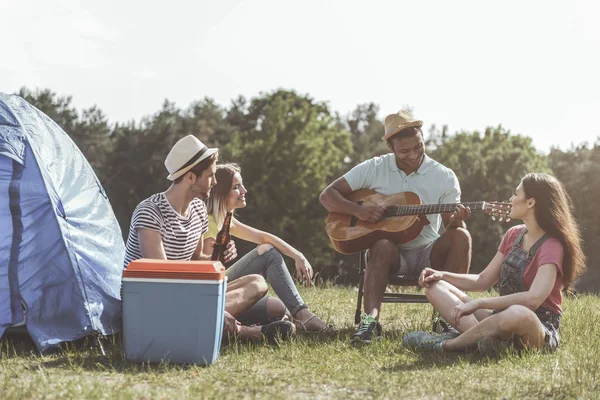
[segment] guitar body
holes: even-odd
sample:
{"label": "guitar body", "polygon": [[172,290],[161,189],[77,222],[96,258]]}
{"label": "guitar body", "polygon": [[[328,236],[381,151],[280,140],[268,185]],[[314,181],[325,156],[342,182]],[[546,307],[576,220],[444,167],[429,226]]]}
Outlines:
{"label": "guitar body", "polygon": [[[399,244],[406,243],[416,238],[422,230],[423,226],[429,223],[425,215],[416,215],[392,217],[385,218],[375,223],[364,222],[352,216],[336,213],[330,213],[326,222],[326,231],[335,249],[342,254],[350,254],[366,250],[379,240],[387,239]],[[402,205],[421,205],[421,200],[417,194],[410,192],[404,192],[393,195],[386,196],[369,189],[361,189],[350,194],[346,199],[362,205],[375,205],[383,207]]]}

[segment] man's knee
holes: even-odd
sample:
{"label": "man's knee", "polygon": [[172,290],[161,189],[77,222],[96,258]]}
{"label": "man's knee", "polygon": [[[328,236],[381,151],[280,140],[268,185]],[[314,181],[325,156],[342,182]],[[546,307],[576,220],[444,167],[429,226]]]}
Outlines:
{"label": "man's knee", "polygon": [[388,251],[392,249],[396,249],[397,245],[392,241],[387,239],[381,239],[377,241],[370,247],[369,252],[382,251]]}
{"label": "man's knee", "polygon": [[470,234],[468,230],[464,228],[458,228],[454,229],[453,236],[453,240],[455,244],[463,244],[467,245],[471,248],[472,239]]}
{"label": "man's knee", "polygon": [[381,260],[384,259],[387,261],[396,261],[398,254],[398,250],[397,245],[393,242],[387,239],[381,239],[374,243],[370,248],[368,254],[368,261],[375,259]]}
{"label": "man's knee", "polygon": [[267,297],[267,316],[270,321],[274,321],[283,319],[286,313],[286,308],[282,301],[275,297]]}
{"label": "man's knee", "polygon": [[381,239],[374,243],[369,250],[366,265],[366,269],[369,271],[377,270],[378,271],[382,270],[383,275],[380,277],[387,279],[387,271],[399,270],[400,266],[400,260],[399,251],[395,243],[386,239]]}
{"label": "man's knee", "polygon": [[261,255],[265,253],[274,247],[273,245],[266,243],[258,246],[257,250],[259,255]]}
{"label": "man's knee", "polygon": [[242,286],[247,293],[251,296],[257,299],[257,300],[261,298],[266,294],[268,290],[268,286],[265,280],[261,275],[255,274],[250,274],[237,279],[243,280]]}

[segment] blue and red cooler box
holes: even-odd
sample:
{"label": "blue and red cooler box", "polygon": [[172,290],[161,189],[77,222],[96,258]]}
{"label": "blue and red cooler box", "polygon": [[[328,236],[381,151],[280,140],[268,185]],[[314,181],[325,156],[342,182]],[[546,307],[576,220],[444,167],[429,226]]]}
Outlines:
{"label": "blue and red cooler box", "polygon": [[131,262],[123,272],[123,331],[125,354],[127,360],[139,362],[156,362],[189,363],[208,365],[214,362],[218,357],[222,338],[227,280],[224,267],[220,262],[206,261],[180,261],[141,259]]}

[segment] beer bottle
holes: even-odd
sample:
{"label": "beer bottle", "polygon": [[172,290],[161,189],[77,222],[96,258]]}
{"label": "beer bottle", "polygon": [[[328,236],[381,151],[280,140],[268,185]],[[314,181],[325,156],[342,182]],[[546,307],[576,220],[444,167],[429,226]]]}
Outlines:
{"label": "beer bottle", "polygon": [[216,237],[211,258],[212,261],[219,261],[224,264],[224,252],[228,243],[231,239],[230,229],[232,218],[232,212],[227,212],[223,225],[221,229],[218,233]]}

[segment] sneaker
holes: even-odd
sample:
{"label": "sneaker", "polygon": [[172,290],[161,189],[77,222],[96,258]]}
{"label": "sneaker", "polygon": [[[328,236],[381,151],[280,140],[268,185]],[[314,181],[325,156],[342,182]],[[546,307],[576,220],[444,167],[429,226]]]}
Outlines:
{"label": "sneaker", "polygon": [[417,351],[424,351],[443,352],[443,342],[450,339],[449,334],[442,335],[434,334],[422,331],[416,331],[408,334],[404,337],[402,342],[405,347],[410,348]]}
{"label": "sneaker", "polygon": [[370,344],[374,340],[381,340],[382,336],[382,325],[373,317],[369,315],[363,313],[361,321],[358,326],[355,332],[350,337],[352,343],[358,344],[362,343],[366,344]]}
{"label": "sneaker", "polygon": [[485,337],[477,342],[477,349],[480,354],[490,357],[496,356],[505,351],[511,347],[511,341],[504,341],[498,338],[492,337]]}
{"label": "sneaker", "polygon": [[452,329],[441,333],[440,336],[444,338],[445,340],[454,339],[461,335],[461,333],[453,328],[450,328]]}
{"label": "sneaker", "polygon": [[295,327],[293,323],[289,321],[285,320],[278,320],[280,321],[275,321],[261,327],[261,332],[265,340],[270,344],[277,344],[277,339],[284,340],[289,339],[295,332]]}

